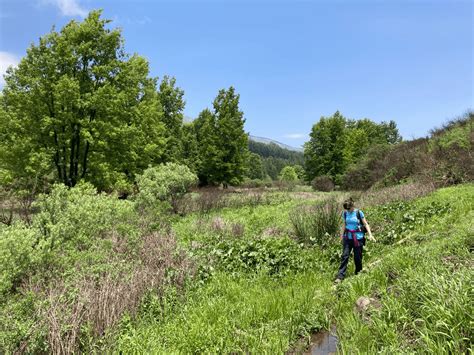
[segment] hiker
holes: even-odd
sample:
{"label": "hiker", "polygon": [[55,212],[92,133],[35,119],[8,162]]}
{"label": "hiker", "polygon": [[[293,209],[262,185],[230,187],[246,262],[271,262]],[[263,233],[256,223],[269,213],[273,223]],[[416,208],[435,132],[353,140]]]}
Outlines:
{"label": "hiker", "polygon": [[342,241],[343,249],[339,271],[335,282],[337,283],[341,282],[344,278],[352,249],[354,253],[355,270],[355,274],[358,274],[362,269],[362,263],[363,247],[365,243],[365,234],[368,233],[368,239],[374,242],[376,241],[371,232],[370,227],[365,219],[364,214],[361,210],[355,209],[354,202],[351,198],[343,202],[344,211],[342,215],[344,222],[344,229],[341,237]]}

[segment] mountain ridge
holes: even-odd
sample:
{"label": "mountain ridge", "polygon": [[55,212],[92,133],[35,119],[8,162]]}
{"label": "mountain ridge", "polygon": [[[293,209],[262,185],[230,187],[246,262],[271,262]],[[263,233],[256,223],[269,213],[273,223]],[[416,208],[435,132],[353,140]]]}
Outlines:
{"label": "mountain ridge", "polygon": [[288,145],[269,138],[264,137],[256,136],[249,134],[249,139],[259,143],[270,144],[272,143],[284,149],[290,150],[292,151],[303,152],[303,148],[293,147]]}
{"label": "mountain ridge", "polygon": [[[264,137],[256,136],[249,134],[249,139],[259,143],[269,144],[272,143],[284,149],[291,150],[289,151],[303,152],[303,148],[301,147],[294,147],[280,142],[273,139]],[[191,116],[184,115],[183,118],[183,123],[190,123],[194,121],[194,118],[190,117]]]}

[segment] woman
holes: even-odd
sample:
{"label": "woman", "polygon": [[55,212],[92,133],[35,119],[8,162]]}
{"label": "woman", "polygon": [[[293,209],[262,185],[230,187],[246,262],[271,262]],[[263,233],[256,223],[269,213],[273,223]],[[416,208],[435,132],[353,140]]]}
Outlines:
{"label": "woman", "polygon": [[355,274],[358,274],[362,269],[362,261],[363,247],[365,243],[365,230],[368,234],[368,239],[375,242],[376,240],[372,235],[370,227],[367,222],[362,211],[354,208],[354,202],[351,198],[343,203],[344,211],[342,216],[344,220],[344,230],[341,237],[342,241],[343,249],[339,271],[337,276],[336,283],[340,282],[344,279],[351,251],[354,250]]}

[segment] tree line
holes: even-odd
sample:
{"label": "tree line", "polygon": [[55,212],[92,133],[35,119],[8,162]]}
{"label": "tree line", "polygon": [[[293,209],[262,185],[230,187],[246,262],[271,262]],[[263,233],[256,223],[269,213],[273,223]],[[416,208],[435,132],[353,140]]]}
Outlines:
{"label": "tree line", "polygon": [[6,83],[0,99],[0,176],[2,185],[21,182],[26,187],[45,181],[59,181],[72,187],[80,180],[88,180],[101,190],[126,190],[131,188],[136,175],[142,173],[148,166],[168,162],[177,162],[190,166],[205,184],[237,183],[243,178],[248,150],[248,135],[243,131],[244,122],[243,113],[239,108],[239,96],[233,88],[220,90],[214,102],[212,111],[206,108],[192,124],[183,124],[184,92],[177,86],[174,78],[165,77],[160,81],[149,76],[149,64],[142,56],[126,54],[120,29],[107,29],[109,21],[101,18],[101,11],[92,11],[83,22],[72,21],[58,32],[53,30],[31,46],[16,68],[10,68],[5,75]]}
{"label": "tree line", "polygon": [[322,117],[312,128],[310,141],[305,144],[304,154],[283,149],[274,144],[266,144],[250,141],[244,129],[245,119],[239,104],[239,96],[233,87],[219,91],[210,108],[204,109],[192,123],[183,123],[184,93],[173,77],[154,78],[149,76],[149,63],[142,56],[126,54],[124,47],[124,40],[119,29],[109,29],[108,24],[112,21],[101,18],[101,10],[91,12],[83,22],[71,21],[58,32],[54,30],[39,39],[39,44],[32,44],[16,68],[9,68],[5,76],[5,84],[0,99],[0,183],[26,189],[46,183],[58,181],[72,187],[82,180],[89,181],[101,190],[131,191],[137,177],[148,167],[170,162],[188,166],[203,185],[238,184],[245,179],[278,179],[286,166],[293,166],[298,178],[309,181],[319,176],[328,176],[337,183],[346,170],[373,146],[379,144],[395,144],[401,140],[394,121],[378,124],[368,119],[360,120],[347,119],[337,112],[332,117]]}

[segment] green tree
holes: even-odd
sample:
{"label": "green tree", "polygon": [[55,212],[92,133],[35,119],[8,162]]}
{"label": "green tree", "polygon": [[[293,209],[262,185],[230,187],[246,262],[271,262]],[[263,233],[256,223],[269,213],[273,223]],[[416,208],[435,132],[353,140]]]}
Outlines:
{"label": "green tree", "polygon": [[109,21],[100,18],[101,11],[94,11],[82,22],[71,21],[59,32],[54,31],[40,38],[39,45],[32,45],[16,69],[9,69],[5,77],[6,83],[3,91],[0,129],[1,161],[2,169],[9,171],[14,179],[26,174],[49,174],[55,180],[74,186],[80,179],[91,180],[98,188],[105,189],[124,182],[130,183],[135,175],[151,164],[162,161],[164,142],[164,128],[161,122],[162,113],[156,90],[156,80],[148,77],[149,72],[147,60],[136,55],[128,56],[124,51],[123,40],[119,30],[106,28]]}
{"label": "green tree", "polygon": [[335,178],[344,172],[347,164],[344,155],[344,150],[346,142],[346,124],[347,120],[338,111],[330,117],[322,117],[312,128],[310,135],[310,141],[306,143],[304,148],[305,162],[305,167],[308,179],[311,180],[315,177],[321,175],[328,175]]}
{"label": "green tree", "polygon": [[393,145],[401,142],[402,138],[400,134],[396,124],[395,121],[391,120],[388,122],[382,122],[380,125],[386,141],[387,143]]}
{"label": "green tree", "polygon": [[199,179],[203,185],[217,183],[219,179],[218,174],[219,165],[220,165],[221,154],[218,143],[218,135],[215,116],[213,114],[209,109],[205,109],[200,113],[198,117],[193,123],[195,129],[198,146],[199,158],[197,170]]}
{"label": "green tree", "polygon": [[248,154],[248,136],[243,129],[245,121],[243,117],[243,112],[239,110],[239,95],[235,93],[235,89],[231,87],[227,90],[220,90],[213,104],[214,113],[207,109],[203,110],[197,119],[193,122],[196,132],[196,138],[199,143],[199,163],[198,174],[200,181],[204,184],[224,184],[225,187],[230,183],[239,183],[243,179],[246,169]]}
{"label": "green tree", "polygon": [[294,165],[293,167],[296,173],[299,180],[304,181],[306,179],[304,167],[300,165]]}
{"label": "green tree", "polygon": [[249,152],[247,161],[246,176],[251,179],[258,179],[263,180],[266,176],[265,170],[263,164],[262,158],[257,154]]}
{"label": "green tree", "polygon": [[298,179],[298,177],[294,167],[290,166],[285,166],[281,171],[279,176],[280,180],[284,182],[293,183],[297,181]]}
{"label": "green tree", "polygon": [[244,126],[245,120],[243,116],[243,112],[239,110],[239,95],[235,93],[235,89],[231,87],[227,90],[220,90],[213,104],[218,136],[218,146],[220,158],[216,175],[216,183],[223,183],[225,187],[230,183],[237,183],[242,181],[244,175],[246,159],[248,154],[248,135],[244,130]]}
{"label": "green tree", "polygon": [[159,86],[158,98],[159,98],[163,112],[163,116],[162,120],[165,126],[166,146],[164,159],[167,161],[178,161],[182,159],[183,155],[183,139],[182,135],[183,117],[183,111],[185,106],[184,95],[184,91],[177,87],[175,78],[171,78],[165,75]]}
{"label": "green tree", "polygon": [[338,185],[341,181],[341,177],[346,171],[349,166],[355,164],[366,156],[371,147],[395,144],[401,141],[395,121],[377,123],[367,118],[359,120],[347,119],[338,112],[329,117],[321,117],[320,121],[313,126],[310,136],[310,141],[305,144],[305,165],[307,177],[310,181],[315,177],[320,176],[328,176]]}
{"label": "green tree", "polygon": [[193,172],[197,173],[200,163],[199,144],[197,140],[196,127],[193,123],[185,123],[182,128],[182,139],[181,144],[183,149],[181,159],[182,163],[189,167]]}

